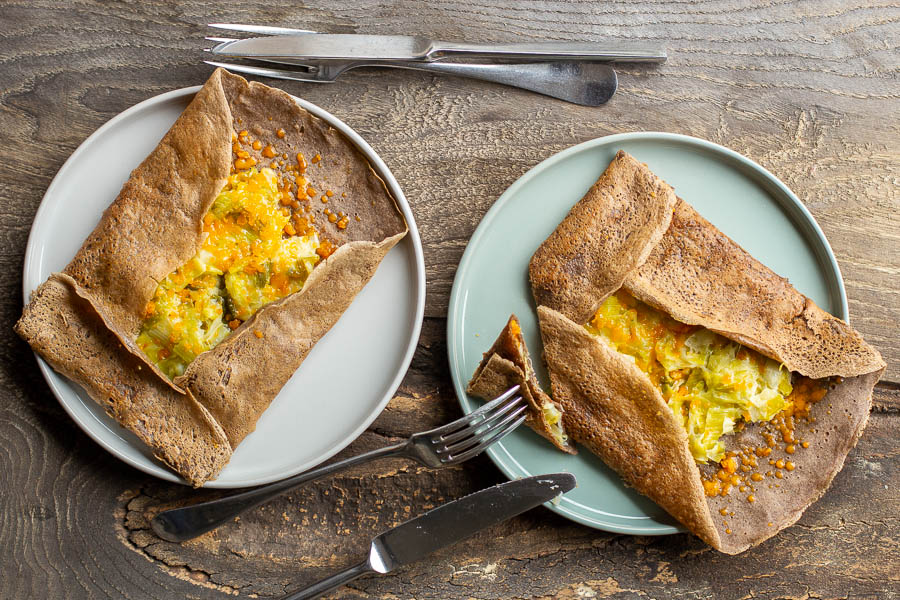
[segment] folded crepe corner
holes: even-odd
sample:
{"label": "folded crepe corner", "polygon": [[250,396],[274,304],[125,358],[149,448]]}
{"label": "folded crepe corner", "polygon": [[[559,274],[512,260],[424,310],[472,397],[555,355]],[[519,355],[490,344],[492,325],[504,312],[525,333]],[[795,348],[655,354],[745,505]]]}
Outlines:
{"label": "folded crepe corner", "polygon": [[[234,448],[255,428],[258,419],[316,343],[329,330],[375,273],[383,257],[408,231],[407,225],[387,187],[355,145],[325,122],[304,110],[286,93],[217,69],[150,155],[135,170],[69,265],[37,288],[15,329],[54,369],[81,385],[107,412],[151,447],[155,455],[195,487],[215,478],[228,461]],[[225,184],[232,166],[232,144],[237,126],[258,137],[271,136],[275,156],[321,155],[326,158],[330,186],[347,191],[341,207],[357,218],[346,229],[329,225],[328,204],[311,203],[310,212],[336,250],[314,268],[301,290],[263,308],[212,350],[197,355],[183,376],[171,382],[134,343],[146,308],[160,281],[195,255],[202,242],[202,221]],[[256,147],[249,153],[261,163],[265,158]],[[284,128],[277,137],[272,135],[275,122]]]}
{"label": "folded crepe corner", "polygon": [[577,454],[576,450],[565,430],[563,410],[562,406],[543,391],[534,372],[531,360],[516,315],[511,315],[507,323],[490,349],[484,353],[482,361],[476,369],[467,387],[467,393],[485,400],[491,400],[497,397],[515,385],[521,386],[519,392],[527,403],[526,423],[537,433],[549,441],[558,449],[569,454]]}
{"label": "folded crepe corner", "polygon": [[720,546],[719,534],[705,505],[700,476],[688,447],[686,432],[675,420],[659,392],[628,358],[616,352],[603,341],[555,310],[541,305],[538,312],[542,340],[551,383],[551,395],[563,406],[565,428],[570,435],[597,455],[639,492],[650,497],[702,539],[713,546]]}
{"label": "folded crepe corner", "polygon": [[679,199],[674,209],[670,225],[666,233],[652,248],[644,261],[634,267],[623,281],[625,289],[644,302],[666,312],[675,319],[688,325],[700,325],[782,362],[788,369],[814,379],[836,376],[850,377],[882,369],[887,365],[878,352],[844,321],[826,312],[792,286],[789,281],[770,270],[700,215],[686,202]]}
{"label": "folded crepe corner", "polygon": [[106,413],[148,445],[158,458],[195,486],[215,477],[228,462],[232,454],[232,448],[222,428],[203,405],[197,402],[191,394],[177,392],[133,354],[125,350],[120,341],[106,326],[91,304],[76,293],[76,283],[65,274],[54,274],[36,290],[16,326],[16,332],[30,343],[35,352],[46,358],[53,368],[84,388],[89,395]]}
{"label": "folded crepe corner", "polygon": [[[616,470],[628,484],[647,495],[713,547],[729,554],[742,552],[797,521],[805,509],[825,492],[860,436],[868,418],[873,388],[886,367],[879,353],[845,322],[828,314],[700,216],[643,164],[621,150],[598,181],[536,252],[529,264],[553,398],[563,406],[566,431]],[[714,465],[697,465],[689,449],[687,435],[650,379],[629,359],[583,327],[602,302],[621,287],[640,300],[683,323],[702,326],[780,362],[790,370],[813,379],[835,378],[825,398],[810,408],[816,424],[807,434],[811,450],[794,454],[795,472],[774,485],[756,485],[754,503],[739,494],[706,496],[700,476],[714,477]],[[760,426],[752,423],[725,439],[729,449],[766,446]]]}
{"label": "folded crepe corner", "polygon": [[[254,430],[259,417],[316,344],[348,308],[357,294],[371,278],[384,256],[405,235],[403,231],[377,243],[360,241],[347,242],[313,270],[302,291],[266,306],[247,321],[244,326],[190,364],[183,376],[176,378],[175,383],[196,395],[225,430],[233,448]],[[260,376],[260,365],[265,365],[264,376]]]}
{"label": "folded crepe corner", "polygon": [[529,263],[529,276],[536,305],[552,308],[578,323],[587,321],[607,296],[620,287],[629,273],[638,265],[644,262],[669,226],[677,199],[672,187],[651,173],[642,163],[620,150],[608,168],[545,241],[539,247]]}

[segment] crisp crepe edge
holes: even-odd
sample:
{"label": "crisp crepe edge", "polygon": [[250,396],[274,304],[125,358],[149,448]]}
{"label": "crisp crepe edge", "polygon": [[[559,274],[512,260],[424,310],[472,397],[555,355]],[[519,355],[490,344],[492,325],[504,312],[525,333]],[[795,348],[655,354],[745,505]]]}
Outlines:
{"label": "crisp crepe edge", "polygon": [[[605,298],[622,284],[630,272],[645,261],[668,229],[678,200],[672,187],[650,171],[648,167],[620,149],[602,174],[553,231],[539,246],[529,261],[528,273],[535,304],[550,307],[576,322],[585,322],[591,317]],[[584,239],[585,231],[596,232],[600,237]],[[603,224],[613,220],[615,227],[602,229]],[[621,235],[621,230],[632,227],[628,235]]]}
{"label": "crisp crepe edge", "polygon": [[[774,480],[784,487],[789,501],[779,507],[775,514],[751,512],[771,501],[766,497],[752,505],[736,491],[728,496],[706,496],[700,480],[701,468],[691,456],[683,428],[678,424],[661,395],[645,374],[601,339],[552,309],[541,306],[538,310],[554,398],[563,403],[570,421],[579,413],[577,405],[600,404],[600,408],[625,403],[641,409],[633,394],[610,395],[597,393],[590,380],[592,374],[612,370],[622,373],[622,377],[639,386],[653,397],[653,404],[645,414],[649,419],[652,412],[670,422],[667,427],[677,434],[668,440],[650,439],[648,444],[668,446],[669,461],[658,462],[665,470],[677,465],[679,470],[690,472],[690,476],[674,489],[661,488],[636,475],[630,459],[584,438],[581,427],[571,423],[566,425],[570,435],[597,455],[629,485],[655,502],[715,549],[727,554],[739,554],[769,539],[797,522],[808,508],[825,494],[861,437],[869,418],[874,386],[883,371],[877,371],[841,381],[819,402],[817,426],[825,426],[824,419],[843,423],[843,415],[822,412],[836,394],[842,394],[841,385],[850,387],[842,393],[854,397],[854,389],[866,391],[862,405],[857,412],[861,416],[844,438],[837,437],[838,449],[822,454],[820,448],[810,457],[816,467],[823,456],[835,456],[832,461],[823,461],[828,467],[803,474],[791,474],[783,480]],[[594,359],[586,373],[574,373],[567,361],[577,354],[590,354]],[[626,437],[624,428],[610,427],[607,431],[619,449],[627,450],[636,446]],[[746,440],[733,433],[726,441],[728,450],[740,447]],[[794,477],[813,478],[803,482],[814,491],[801,495],[804,486],[794,484]],[[737,513],[726,522],[716,517],[723,508]],[[762,424],[747,424],[747,432],[758,433]],[[699,521],[694,518],[700,507],[707,517]],[[766,485],[765,480],[757,486],[757,497],[767,493],[759,486]],[[827,443],[827,436],[818,436],[817,445]],[[802,454],[792,457],[801,466]],[[715,466],[705,465],[712,476]],[[684,504],[694,504],[686,512]],[[751,521],[750,528],[740,521]],[[604,361],[612,366],[604,370]],[[764,525],[769,518],[775,521]],[[633,422],[628,429],[635,429]]]}
{"label": "crisp crepe edge", "polygon": [[[824,409],[824,405],[830,406],[837,394],[860,397],[860,393],[853,390],[867,391],[858,409],[859,419],[850,429],[847,436],[838,440],[842,442],[833,454],[836,458],[824,469],[813,469],[812,473],[806,472],[803,476],[815,479],[814,491],[784,510],[780,516],[771,516],[774,520],[764,526],[758,515],[754,515],[759,522],[755,528],[742,527],[740,523],[732,521],[728,524],[735,529],[731,535],[721,535],[722,531],[726,526],[717,524],[720,533],[721,544],[717,549],[728,554],[738,554],[763,542],[797,522],[811,505],[823,497],[845,464],[851,450],[856,446],[864,431],[870,417],[874,386],[883,373],[883,369],[878,371],[844,379],[837,383],[813,409],[817,426],[825,426],[827,421],[843,420],[839,410]],[[729,500],[725,497],[706,497],[711,514],[715,515]],[[798,498],[797,486],[793,485],[795,474],[781,481],[791,500]],[[829,441],[826,436],[815,441],[816,446],[813,458],[823,456],[820,445]],[[750,424],[744,433],[759,433],[759,424]],[[739,446],[743,438],[737,438],[741,433],[728,440],[730,446]],[[801,468],[804,456],[794,454],[793,458]],[[756,495],[766,491],[757,486]],[[704,465],[705,469],[712,469],[712,465]],[[741,529],[750,529],[749,533]]]}
{"label": "crisp crepe edge", "polygon": [[[141,374],[141,364],[129,353],[125,352],[114,342],[115,338],[93,306],[77,293],[77,285],[69,276],[60,273],[52,275],[36,289],[15,327],[16,333],[32,346],[33,350],[63,376],[83,388],[90,398],[121,425],[132,432],[151,449],[153,455],[195,487],[216,476],[229,461],[232,451],[224,431],[206,408],[191,395],[178,392],[156,381],[149,371]],[[93,358],[102,360],[101,369],[108,365],[116,364],[117,373],[127,373],[124,378],[112,373],[105,374],[99,382],[96,373],[85,373],[85,360],[70,361],[53,351],[53,347],[66,343],[70,336],[78,336],[74,343],[86,345]],[[180,427],[174,428],[164,425],[174,414],[154,414],[154,398],[167,398],[176,412],[183,409],[187,418],[179,422]],[[44,295],[54,295],[54,286],[64,289],[65,296],[53,299],[50,305]],[[45,318],[34,314],[45,310],[58,322],[48,325]],[[198,453],[189,449],[199,440],[201,460],[196,460]]]}
{"label": "crisp crepe edge", "polygon": [[[551,380],[552,395],[565,409],[564,418],[569,435],[596,454],[632,487],[653,500],[707,543],[715,547],[720,546],[720,538],[705,502],[699,471],[689,450],[686,431],[676,422],[660,393],[634,363],[561,313],[544,305],[537,308],[544,349],[544,354]],[[658,439],[641,439],[646,432],[656,432]],[[604,376],[612,373],[622,374],[620,378]]]}
{"label": "crisp crepe edge", "polygon": [[[339,320],[358,294],[373,277],[386,254],[408,234],[404,231],[379,242],[357,241],[346,242],[313,270],[301,291],[270,304],[256,313],[228,338],[209,351],[198,356],[176,383],[192,392],[223,426],[233,447],[255,430],[258,419],[304,361],[314,346]],[[251,404],[240,401],[251,395],[243,393],[247,387],[262,399]],[[255,366],[259,361],[268,366],[262,375]]]}
{"label": "crisp crepe edge", "polygon": [[[528,405],[526,424],[561,451],[570,454],[577,454],[577,450],[570,441],[564,444],[559,443],[552,434],[542,408],[543,402],[550,402],[562,413],[562,406],[542,389],[537,379],[523,335],[513,333],[512,326],[513,322],[519,323],[516,315],[512,314],[488,351],[484,353],[481,361],[474,372],[467,386],[467,393],[487,401],[492,400],[514,385],[520,384],[520,392]],[[510,363],[516,370],[512,372],[504,362]]]}

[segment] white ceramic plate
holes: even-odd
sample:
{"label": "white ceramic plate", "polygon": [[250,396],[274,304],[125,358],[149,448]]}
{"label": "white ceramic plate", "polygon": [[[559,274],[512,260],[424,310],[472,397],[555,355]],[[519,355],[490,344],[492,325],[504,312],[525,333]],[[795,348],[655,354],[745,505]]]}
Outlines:
{"label": "white ceramic plate", "polygon": [[[256,430],[243,441],[220,476],[205,487],[230,488],[264,484],[302,472],[336,454],[362,433],[389,401],[406,372],[418,340],[424,311],[425,279],[422,247],[412,212],[394,176],[370,146],[347,125],[315,105],[296,98],[300,106],[329,123],[355,143],[387,185],[409,225],[409,235],[389,252],[376,274],[329,333],[320,340],[259,421]],[[147,100],[116,116],[90,136],[63,165],[48,189],[37,212],[26,250],[23,282],[25,302],[37,286],[69,262],[135,167],[149,154],[197,92],[200,86],[176,90]],[[41,372],[66,411],[87,434],[116,456],[143,471],[175,483],[184,481],[154,458],[148,448],[135,436],[117,424],[78,386],[57,373],[39,358]]]}

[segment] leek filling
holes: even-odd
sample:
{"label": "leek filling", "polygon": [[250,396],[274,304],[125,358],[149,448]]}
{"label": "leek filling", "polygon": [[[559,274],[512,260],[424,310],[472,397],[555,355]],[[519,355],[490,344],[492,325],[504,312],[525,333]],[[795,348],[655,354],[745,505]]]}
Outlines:
{"label": "leek filling", "polygon": [[[562,422],[562,413],[555,404],[550,401],[546,401],[541,406],[542,416],[549,429],[550,434],[559,445],[565,446],[568,442],[568,437],[565,433]],[[522,332],[519,324],[516,320],[512,320],[510,324],[510,329],[515,341],[518,352],[522,356],[525,367],[525,375],[526,379],[531,380],[535,377],[529,360],[526,358],[527,352],[521,339]]]}
{"label": "leek filling", "polygon": [[659,390],[678,421],[687,433],[691,452],[697,463],[719,462],[726,453],[722,437],[733,432],[740,421],[753,422],[768,421],[789,406],[792,389],[790,372],[783,365],[703,327],[686,325],[641,302],[623,290],[619,290],[602,304],[586,327],[589,332],[602,338],[615,350],[631,358]]}
{"label": "leek filling", "polygon": [[549,427],[551,435],[556,442],[561,445],[566,445],[568,441],[568,437],[565,433],[562,426],[562,412],[551,402],[547,401],[542,404],[541,408],[545,422]]}
{"label": "leek filling", "polygon": [[160,282],[147,308],[137,344],[165,375],[173,379],[182,374],[197,355],[214,347],[263,306],[300,290],[318,261],[319,240],[314,228],[288,236],[290,213],[281,206],[282,193],[276,174],[270,168],[242,170],[232,174],[212,205],[203,222],[203,243],[196,255]]}

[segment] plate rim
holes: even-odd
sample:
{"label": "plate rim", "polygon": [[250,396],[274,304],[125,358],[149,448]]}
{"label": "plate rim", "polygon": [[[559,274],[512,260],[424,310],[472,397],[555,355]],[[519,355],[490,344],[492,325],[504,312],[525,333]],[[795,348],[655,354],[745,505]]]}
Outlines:
{"label": "plate rim", "polygon": [[[378,153],[351,127],[318,105],[293,95],[289,94],[298,105],[341,132],[361,151],[391,193],[408,226],[407,237],[411,243],[415,268],[415,308],[409,341],[393,379],[387,385],[388,390],[375,408],[348,437],[313,460],[275,476],[251,478],[223,484],[215,480],[206,481],[202,487],[209,488],[231,489],[265,484],[295,475],[322,463],[341,451],[361,435],[382,412],[399,387],[408,370],[419,341],[424,318],[426,283],[423,247],[414,216],[408,201],[395,177]],[[35,288],[29,286],[27,274],[40,259],[34,227],[51,209],[48,200],[86,149],[109,130],[136,114],[153,106],[183,97],[195,95],[204,86],[196,85],[168,91],[151,97],[129,107],[112,117],[82,141],[57,171],[42,198],[33,218],[27,241],[23,265],[22,295],[25,306]],[[135,459],[122,453],[102,432],[109,429],[98,419],[82,419],[69,405],[52,375],[57,375],[73,386],[80,386],[57,372],[38,354],[34,353],[43,378],[64,410],[83,432],[116,458],[143,472],[164,480],[185,485],[190,484],[161,462],[144,457]],[[104,427],[97,430],[94,421]]]}
{"label": "plate rim", "polygon": [[[831,270],[825,274],[837,316],[849,322],[849,310],[845,287],[839,265],[828,241],[815,218],[789,187],[771,172],[748,157],[717,143],[684,134],[651,131],[618,133],[581,142],[553,154],[530,168],[518,178],[501,194],[484,215],[472,234],[460,259],[452,285],[448,307],[446,335],[450,375],[458,404],[464,413],[468,413],[464,377],[459,360],[463,342],[457,334],[455,324],[459,320],[463,304],[461,286],[476,248],[506,203],[534,177],[570,156],[595,147],[619,143],[646,140],[687,144],[723,157],[756,174],[758,186],[764,181],[774,186],[782,198],[770,193],[779,206],[788,211],[795,225],[804,226],[807,237],[811,236],[817,245],[817,255]],[[561,504],[548,503],[543,505],[563,517],[586,526],[614,533],[638,535],[668,535],[687,531],[682,527],[662,524],[646,529],[625,526],[596,519],[592,520],[568,510]],[[498,449],[496,445],[488,448],[485,452],[497,468],[510,480],[519,476]],[[505,453],[515,464],[519,463],[510,452]]]}

